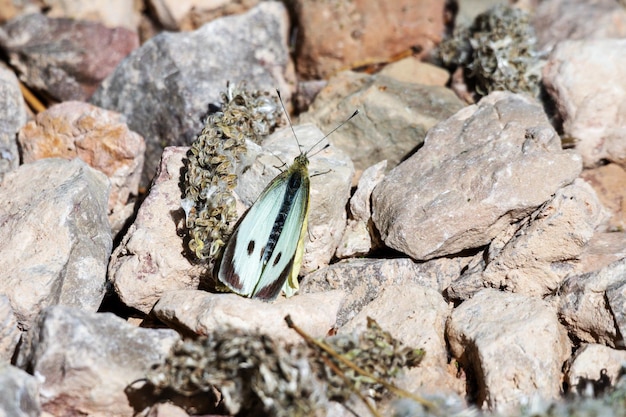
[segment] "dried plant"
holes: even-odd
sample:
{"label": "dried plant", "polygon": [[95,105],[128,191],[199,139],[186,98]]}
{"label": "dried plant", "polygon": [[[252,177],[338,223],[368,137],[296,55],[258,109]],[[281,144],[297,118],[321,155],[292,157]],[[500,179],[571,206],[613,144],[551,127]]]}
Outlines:
{"label": "dried plant", "polygon": [[231,232],[237,218],[236,207],[233,191],[237,183],[238,176],[248,163],[246,156],[248,147],[247,142],[259,143],[261,138],[269,134],[278,126],[282,116],[282,110],[276,98],[268,92],[248,91],[243,84],[235,86],[228,84],[226,92],[222,94],[222,104],[220,110],[208,116],[203,130],[191,146],[186,163],[186,172],[184,177],[182,206],[186,215],[186,226],[189,234],[188,247],[199,260],[215,259]]}
{"label": "dried plant", "polygon": [[439,44],[438,54],[443,64],[448,67],[463,67],[467,82],[474,85],[476,92],[482,96],[497,90],[505,90],[515,92],[526,92],[538,98],[540,92],[541,70],[544,63],[536,49],[536,38],[534,30],[529,21],[529,16],[525,11],[507,6],[499,5],[478,16],[470,27],[457,29],[452,37]]}

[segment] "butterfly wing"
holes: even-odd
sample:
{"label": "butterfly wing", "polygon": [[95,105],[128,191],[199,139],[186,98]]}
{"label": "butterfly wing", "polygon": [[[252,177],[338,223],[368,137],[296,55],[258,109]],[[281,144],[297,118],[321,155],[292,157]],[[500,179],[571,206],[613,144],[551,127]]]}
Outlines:
{"label": "butterfly wing", "polygon": [[283,201],[287,189],[285,177],[289,174],[287,170],[271,181],[253,205],[244,215],[235,227],[231,236],[226,245],[217,276],[220,282],[227,286],[230,290],[243,296],[252,297],[254,290],[258,283],[263,269],[262,257],[273,227],[274,221],[278,216],[280,209],[279,201]]}
{"label": "butterfly wing", "polygon": [[[284,208],[286,215],[281,228],[281,215],[277,219],[275,225],[280,231],[276,244],[261,275],[260,279],[252,297],[264,300],[272,300],[277,297],[281,290],[285,289],[287,296],[293,295],[298,288],[297,276],[301,265],[304,248],[304,237],[306,233],[307,215],[308,215],[310,186],[308,172],[305,167],[296,164],[289,170],[290,175],[287,179],[288,184]],[[289,187],[297,184],[295,189],[290,194]]]}

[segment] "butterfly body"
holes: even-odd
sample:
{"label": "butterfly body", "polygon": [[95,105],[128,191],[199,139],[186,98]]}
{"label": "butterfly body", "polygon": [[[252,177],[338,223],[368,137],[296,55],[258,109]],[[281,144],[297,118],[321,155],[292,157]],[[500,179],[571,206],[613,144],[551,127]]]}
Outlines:
{"label": "butterfly body", "polygon": [[305,153],[301,153],[294,160],[291,166],[272,180],[245,215],[239,220],[226,246],[217,274],[218,280],[231,291],[243,296],[269,301],[275,299],[283,289],[289,296],[298,289],[297,277],[302,261],[309,208],[310,181],[308,171],[309,161]]}

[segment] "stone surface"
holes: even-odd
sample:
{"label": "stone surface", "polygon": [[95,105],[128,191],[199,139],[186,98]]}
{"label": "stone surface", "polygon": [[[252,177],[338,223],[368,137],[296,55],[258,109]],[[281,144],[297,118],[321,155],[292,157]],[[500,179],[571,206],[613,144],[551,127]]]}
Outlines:
{"label": "stone surface", "polygon": [[603,232],[597,232],[584,249],[580,256],[579,272],[582,274],[599,270],[615,262],[626,258],[626,232],[613,232],[609,233]]}
{"label": "stone surface", "polygon": [[567,373],[567,380],[570,386],[574,390],[580,394],[585,394],[591,384],[593,394],[600,395],[606,392],[609,387],[614,386],[618,378],[620,371],[626,362],[626,351],[622,350],[616,350],[606,346],[597,344],[588,344],[580,348],[574,357]]}
{"label": "stone surface", "polygon": [[147,314],[158,300],[163,292],[172,290],[197,288],[205,268],[200,265],[194,265],[185,254],[183,240],[184,214],[181,207],[181,190],[179,186],[180,176],[184,158],[188,148],[170,147],[163,152],[163,159],[150,191],[138,211],[135,220],[111,256],[108,271],[108,278],[123,303]]}
{"label": "stone surface", "polygon": [[583,342],[604,344],[613,347],[624,346],[623,332],[626,328],[626,312],[624,288],[626,284],[626,257],[599,270],[579,275],[569,276],[560,288],[559,315],[562,321],[567,327],[569,332]]}
{"label": "stone surface", "polygon": [[14,169],[19,165],[20,159],[16,138],[17,132],[26,122],[26,107],[20,91],[18,81],[14,73],[1,64],[0,67],[0,181],[4,174]]}
{"label": "stone surface", "polygon": [[106,266],[112,247],[111,230],[106,216],[109,182],[105,175],[91,168],[79,159],[68,161],[53,158],[22,165],[6,175],[0,185],[0,269],[5,276],[0,282],[0,292],[8,296],[21,329],[27,329],[39,311],[49,305],[63,304],[94,311],[98,309],[104,295],[105,288]]}
{"label": "stone surface", "polygon": [[[579,271],[578,259],[593,236],[595,230],[608,216],[590,185],[578,178],[574,183],[557,191],[553,198],[520,224],[498,237],[491,243],[487,256],[484,257],[486,265],[481,271],[469,270],[460,280],[453,283],[450,290],[458,294],[464,292],[464,299],[469,295],[467,290],[455,288],[478,281],[482,284],[474,290],[484,287],[491,287],[534,296],[544,296],[554,293],[561,284],[566,276]],[[476,273],[480,274],[480,278],[468,276]]]}
{"label": "stone surface", "polygon": [[0,416],[5,417],[39,417],[42,415],[39,397],[39,385],[36,378],[22,370],[1,361],[0,362],[0,393]]}
{"label": "stone surface", "polygon": [[5,50],[12,66],[18,70],[20,79],[32,89],[44,91],[58,101],[75,100],[87,100],[98,86],[130,52],[139,46],[139,39],[135,32],[122,28],[110,29],[96,22],[49,18],[41,14],[34,13],[21,16],[5,24],[0,31],[0,47]]}
{"label": "stone surface", "polygon": [[[310,194],[310,204],[308,222],[308,232],[305,238],[305,251],[302,266],[302,274],[328,265],[338,246],[346,224],[346,205],[350,196],[350,187],[354,172],[352,161],[344,152],[334,146],[330,146],[309,158]],[[254,162],[239,178],[236,193],[246,205],[251,205],[270,181],[281,172],[277,167],[283,162],[290,165],[299,153],[298,142],[305,152],[325,136],[318,128],[310,124],[294,126],[298,140],[297,143],[290,128],[278,130],[261,142],[263,149],[257,156]]]}
{"label": "stone surface", "polygon": [[485,245],[510,225],[524,218],[549,199],[560,188],[574,181],[581,171],[581,158],[576,153],[561,150],[560,139],[548,121],[541,106],[525,96],[504,92],[495,92],[482,99],[478,104],[466,108],[429,130],[423,148],[389,173],[375,189],[372,196],[373,220],[387,246],[407,254],[418,261],[457,253]]}
{"label": "stone surface", "polygon": [[452,259],[443,258],[419,264],[409,259],[351,259],[338,262],[305,276],[301,284],[301,292],[306,293],[313,293],[339,289],[345,291],[346,297],[338,314],[337,325],[341,326],[359,312],[366,305],[376,299],[384,288],[391,286],[398,286],[413,283],[427,287],[439,292],[449,286],[453,279],[457,278],[468,262],[467,258],[460,257]]}
{"label": "stone surface", "polygon": [[287,12],[281,2],[264,2],[245,14],[217,19],[190,33],[162,33],[148,41],[121,63],[110,77],[105,80],[92,98],[92,102],[101,107],[117,111],[127,116],[129,128],[146,138],[146,161],[142,179],[142,186],[148,186],[156,170],[164,147],[175,145],[189,145],[202,130],[208,104],[217,102],[228,81],[235,83],[246,80],[249,89],[260,89],[268,91],[281,90],[286,101],[291,97],[288,81],[292,75],[287,44],[288,36]]}
{"label": "stone surface", "polygon": [[45,158],[56,157],[67,159],[80,158],[92,167],[106,174],[111,183],[108,207],[109,219],[116,219],[116,225],[111,220],[111,226],[115,232],[119,231],[126,219],[118,213],[123,212],[131,196],[137,196],[144,160],[145,144],[143,138],[135,132],[130,131],[119,113],[98,108],[87,103],[72,101],[55,105],[38,114],[34,120],[29,122],[20,130],[18,139],[21,148],[23,164]]}
{"label": "stone surface", "polygon": [[175,0],[149,0],[148,3],[156,18],[163,27],[169,30],[193,30],[210,21],[223,16],[243,13],[259,3],[259,0],[187,0],[183,1]]}
{"label": "stone surface", "polygon": [[10,20],[20,15],[30,13],[36,13],[40,12],[41,5],[39,0],[2,0],[0,10],[0,24],[4,24],[5,22]]}
{"label": "stone surface", "polygon": [[376,185],[382,180],[387,165],[387,161],[381,161],[381,162],[366,169],[362,174],[360,178],[356,189],[349,202],[350,214],[340,243],[335,254],[337,258],[346,258],[366,254],[380,243],[375,237],[375,233],[372,229],[371,224],[371,194]]}
{"label": "stone surface", "polygon": [[577,151],[581,154],[585,167],[594,167],[604,160],[614,162],[626,169],[626,143],[623,139],[626,135],[626,39],[603,39],[601,40],[567,41],[559,43],[551,54],[543,71],[543,82],[547,91],[555,102],[560,116],[563,121],[563,134],[566,140],[573,142]]}
{"label": "stone surface", "polygon": [[43,0],[43,3],[47,9],[46,16],[57,18],[63,17],[78,20],[88,20],[100,22],[110,28],[123,27],[130,30],[137,31],[140,20],[140,3],[135,1],[121,0],[93,0],[88,2],[80,0]]}
{"label": "stone surface", "polygon": [[626,38],[626,10],[614,0],[596,0],[592,1],[584,0],[541,0],[532,16],[532,22],[537,35],[539,49],[548,52],[552,50],[556,44],[565,40],[574,40],[608,38]]}
{"label": "stone surface", "polygon": [[339,307],[345,294],[341,291],[299,295],[286,299],[282,297],[271,303],[250,299],[233,294],[214,294],[202,291],[190,290],[165,292],[154,307],[154,314],[162,321],[175,328],[201,335],[208,335],[223,328],[228,327],[249,331],[258,331],[289,343],[299,343],[302,339],[296,332],[288,328],[284,319],[288,314],[298,326],[314,337],[323,337],[334,327]]}
{"label": "stone surface", "polygon": [[389,77],[401,82],[416,83],[416,84],[438,86],[446,86],[450,78],[449,72],[444,69],[428,63],[423,62],[416,58],[411,56],[385,66],[378,74]]}
{"label": "stone surface", "polygon": [[518,294],[506,293],[491,289],[485,289],[463,303],[453,311],[447,326],[447,335],[453,355],[475,380],[478,393],[477,405],[488,407],[506,414],[523,402],[537,395],[545,399],[555,399],[559,397],[561,385],[561,369],[570,352],[570,346],[566,330],[559,323],[555,309],[545,301]]}
{"label": "stone surface", "polygon": [[144,377],[152,365],[162,362],[172,346],[181,337],[171,329],[143,329],[127,324],[124,320],[109,313],[94,313],[63,306],[54,306],[45,310],[29,333],[28,338],[17,359],[18,366],[32,370],[41,380],[42,408],[53,415],[87,415],[95,417],[132,416],[136,406],[125,392],[129,385]]}
{"label": "stone surface", "polygon": [[21,333],[17,326],[17,321],[8,297],[4,294],[0,294],[0,367],[2,363],[10,363],[13,357],[17,345],[21,337]]}
{"label": "stone surface", "polygon": [[374,0],[367,0],[356,2],[330,2],[315,0],[297,0],[294,5],[299,28],[296,49],[296,60],[299,74],[306,79],[327,78],[339,70],[388,60],[396,55],[410,51],[415,51],[421,56],[425,56],[441,39],[444,29],[444,15],[445,1],[437,0],[416,1],[402,0],[391,2],[382,2]]}
{"label": "stone surface", "polygon": [[422,145],[427,131],[437,123],[451,116],[465,105],[450,90],[443,87],[401,82],[385,76],[372,76],[350,72],[343,72],[329,80],[329,84],[319,93],[307,113],[300,115],[300,122],[313,122],[325,132],[329,132],[343,121],[357,108],[361,113],[328,138],[329,142],[348,153],[354,162],[358,177],[361,171],[383,160],[387,160],[389,168],[392,168]]}
{"label": "stone surface", "polygon": [[368,316],[372,318],[385,330],[389,332],[406,346],[425,349],[426,355],[418,367],[405,370],[399,382],[402,387],[412,392],[433,394],[452,391],[459,394],[464,392],[465,388],[460,382],[447,372],[448,360],[445,337],[445,326],[451,309],[440,293],[433,289],[413,283],[407,283],[402,285],[389,285],[382,288],[378,296],[355,316],[338,330],[339,334],[365,330]]}
{"label": "stone surface", "polygon": [[610,230],[626,230],[626,169],[614,163],[610,163],[596,168],[584,170],[581,176],[584,179],[593,187],[603,205],[611,212],[611,216],[608,226]]}

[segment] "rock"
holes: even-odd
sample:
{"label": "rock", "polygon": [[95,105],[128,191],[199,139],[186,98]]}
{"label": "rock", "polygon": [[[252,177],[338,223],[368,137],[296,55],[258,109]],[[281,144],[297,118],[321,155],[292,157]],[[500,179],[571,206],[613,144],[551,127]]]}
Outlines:
{"label": "rock", "polygon": [[593,187],[603,205],[610,211],[612,215],[608,225],[610,230],[626,230],[626,169],[614,163],[610,163],[599,167],[584,170],[581,176],[584,179]]}
{"label": "rock", "polygon": [[569,356],[570,346],[566,331],[559,323],[555,310],[544,301],[518,294],[506,293],[491,289],[485,289],[455,309],[447,325],[447,335],[453,355],[476,381],[477,405],[496,410],[506,415],[526,399],[538,395],[546,399],[559,398],[561,386],[561,369],[564,362]]}
{"label": "rock", "polygon": [[97,310],[103,298],[105,289],[106,266],[112,247],[111,230],[106,216],[109,183],[105,175],[91,168],[79,159],[68,161],[52,158],[24,165],[5,175],[0,187],[0,266],[6,277],[0,281],[0,292],[8,296],[21,329],[27,329],[39,311],[47,306],[61,304],[93,311]]}
{"label": "rock", "polygon": [[21,80],[31,88],[44,91],[59,101],[88,99],[99,85],[130,52],[139,46],[139,39],[135,32],[122,28],[109,29],[99,23],[66,19],[49,18],[41,14],[34,13],[21,16],[5,24],[0,31],[0,47],[6,51],[12,66],[18,70]]}
{"label": "rock", "polygon": [[376,299],[384,288],[413,283],[433,289],[439,293],[449,285],[452,280],[458,277],[468,261],[465,257],[451,259],[443,258],[419,264],[409,259],[351,259],[338,262],[305,276],[301,284],[302,293],[313,293],[339,289],[345,291],[346,297],[338,314],[337,325],[340,327],[357,314],[369,303]]}
{"label": "rock", "polygon": [[605,394],[609,388],[614,386],[618,379],[620,372],[626,361],[626,351],[620,350],[616,350],[606,346],[597,344],[587,344],[578,350],[571,364],[567,373],[567,378],[569,385],[579,394],[585,395],[591,387],[591,394],[595,396]]}
{"label": "rock", "polygon": [[11,0],[7,1],[3,1],[0,10],[0,24],[3,24],[8,21],[20,15],[31,13],[36,13],[40,12],[41,4],[40,0]]}
{"label": "rock", "polygon": [[322,293],[298,295],[287,299],[281,297],[272,303],[242,297],[235,294],[213,294],[202,291],[183,290],[165,292],[154,307],[155,316],[172,327],[181,328],[185,331],[201,335],[207,335],[226,327],[248,331],[258,331],[289,343],[297,343],[302,341],[301,337],[288,327],[284,319],[288,314],[298,326],[314,337],[324,337],[335,324],[338,309],[344,297],[343,291],[333,291]]}
{"label": "rock", "polygon": [[626,283],[626,257],[596,271],[568,277],[560,288],[559,315],[571,334],[583,342],[604,344],[614,348],[623,345],[623,335],[626,330],[626,318],[624,312],[624,287]]}
{"label": "rock", "polygon": [[18,366],[30,369],[41,378],[42,406],[45,411],[54,415],[89,415],[94,417],[105,416],[133,416],[137,405],[124,391],[139,379],[144,378],[152,365],[162,362],[175,342],[180,339],[177,333],[168,329],[143,329],[127,324],[124,320],[109,313],[99,313],[87,312],[64,306],[55,306],[44,310],[29,334],[25,346],[21,347],[17,362]]}
{"label": "rock", "polygon": [[165,28],[172,31],[183,30],[191,30],[196,29],[205,23],[223,16],[243,13],[258,4],[260,0],[216,0],[212,1],[198,0],[194,0],[182,2],[173,0],[149,0],[148,3],[155,16],[161,25]]}
{"label": "rock", "polygon": [[581,179],[577,179],[574,183],[557,191],[554,197],[519,225],[506,233],[510,235],[513,230],[515,235],[502,237],[503,247],[498,238],[492,242],[486,261],[486,265],[482,271],[468,270],[468,274],[481,274],[480,278],[465,276],[453,283],[451,291],[462,293],[453,287],[468,285],[466,281],[472,282],[479,281],[485,286],[533,296],[544,296],[554,293],[567,275],[578,272],[578,260],[588,242],[592,239],[594,231],[606,218],[607,214],[590,186]]}
{"label": "rock", "polygon": [[389,332],[406,346],[424,349],[426,353],[424,358],[417,368],[407,369],[398,382],[401,387],[410,391],[432,394],[450,391],[461,394],[466,388],[447,372],[448,360],[445,337],[445,325],[451,309],[440,293],[433,289],[413,283],[407,283],[402,285],[390,285],[383,287],[377,297],[344,325],[338,329],[339,334],[365,330],[368,316],[372,318],[385,330]]}
{"label": "rock", "polygon": [[14,73],[4,66],[0,65],[0,181],[4,174],[14,169],[19,165],[20,159],[16,138],[17,131],[26,123],[26,107],[20,90],[18,81]]}
{"label": "rock", "polygon": [[24,371],[8,364],[0,361],[0,387],[3,387],[0,391],[0,415],[10,417],[38,417],[42,416],[39,395],[39,387],[36,377],[30,375]]}
{"label": "rock", "polygon": [[465,105],[449,90],[443,87],[401,82],[385,76],[372,76],[350,72],[343,72],[329,80],[329,84],[319,93],[307,113],[300,115],[300,122],[312,122],[326,132],[330,131],[338,125],[357,108],[362,113],[329,137],[329,142],[348,153],[354,162],[358,179],[361,171],[385,159],[391,169],[422,145],[427,131],[437,123],[451,116]]}
{"label": "rock", "polygon": [[626,146],[623,138],[626,134],[626,39],[603,39],[601,40],[567,41],[559,43],[551,54],[543,72],[543,82],[547,91],[556,103],[560,117],[563,121],[563,131],[566,138],[574,143],[576,150],[582,155],[584,166],[589,167],[596,166],[605,159],[626,168]]}
{"label": "rock", "polygon": [[541,107],[525,96],[504,92],[495,92],[482,99],[478,104],[465,108],[449,119],[430,129],[423,147],[414,155],[390,172],[374,190],[372,197],[373,220],[387,246],[407,254],[418,261],[457,253],[485,245],[510,225],[524,218],[549,199],[560,188],[574,181],[581,171],[581,159],[576,153],[562,150],[559,137],[549,123]]}
{"label": "rock", "polygon": [[46,16],[56,18],[68,18],[76,20],[87,20],[99,22],[110,28],[123,27],[132,31],[137,31],[141,16],[140,4],[136,2],[124,0],[103,0],[86,2],[79,0],[43,0],[47,9]]}
{"label": "rock", "polygon": [[566,40],[576,40],[610,38],[626,38],[626,11],[615,0],[595,0],[591,2],[584,0],[542,0],[537,6],[532,19],[532,23],[535,28],[538,40],[538,46],[545,52],[550,52],[556,44]]}
{"label": "rock", "polygon": [[297,0],[294,5],[299,28],[296,49],[296,61],[299,74],[305,79],[314,79],[327,78],[340,70],[374,62],[384,61],[408,51],[413,51],[421,57],[426,56],[441,39],[444,29],[444,16],[445,2],[439,0],[419,1],[421,2],[401,1],[385,3],[370,0],[358,2],[334,3],[321,2],[313,0]]}
{"label": "rock", "polygon": [[589,272],[597,271],[608,266],[612,263],[626,258],[626,232],[616,232],[608,233],[596,232],[592,238],[584,249],[579,258],[579,273],[582,274]]}
{"label": "rock", "polygon": [[424,85],[439,86],[445,87],[450,78],[449,72],[444,69],[428,63],[422,62],[415,57],[411,56],[385,66],[378,74],[394,79],[400,82],[413,83]]}
{"label": "rock", "polygon": [[189,415],[181,408],[173,404],[169,403],[158,403],[151,407],[149,414],[148,413],[147,417],[189,417]]}
{"label": "rock", "polygon": [[181,191],[179,184],[183,161],[188,148],[169,147],[164,150],[162,162],[149,193],[139,209],[134,222],[126,233],[118,247],[114,250],[109,262],[108,277],[121,301],[128,306],[147,314],[165,291],[198,288],[200,277],[205,271],[205,267],[193,264],[187,256],[183,243],[184,214],[181,205]]}
{"label": "rock", "polygon": [[144,139],[136,133],[129,130],[119,113],[101,109],[87,103],[72,101],[55,105],[37,115],[36,119],[29,122],[20,130],[18,138],[24,163],[29,163],[43,158],[58,157],[66,159],[80,158],[92,167],[106,174],[111,182],[111,189],[108,206],[109,220],[116,219],[116,223],[110,222],[115,234],[120,230],[127,219],[119,215],[125,208],[131,196],[137,196],[144,159],[145,146]]}
{"label": "rock", "polygon": [[21,336],[21,333],[17,326],[17,321],[8,297],[4,294],[0,294],[0,368],[3,363],[10,363],[12,359]]}
{"label": "rock", "polygon": [[148,41],[121,63],[113,74],[104,81],[91,100],[96,105],[122,113],[127,117],[129,127],[146,139],[146,161],[142,178],[142,186],[148,186],[156,170],[164,147],[169,146],[189,145],[202,130],[208,104],[217,102],[228,81],[235,83],[246,80],[249,88],[270,91],[279,88],[287,102],[291,94],[287,79],[291,78],[288,45],[288,27],[286,10],[280,2],[263,2],[245,14],[217,19],[190,33],[162,33]]}
{"label": "rock", "polygon": [[[315,155],[316,148],[312,149],[314,155],[309,158],[310,192],[310,204],[308,222],[308,233],[305,237],[305,251],[302,266],[302,274],[328,265],[340,242],[346,223],[346,208],[350,195],[351,181],[354,175],[354,167],[349,157],[335,146],[330,146]],[[290,128],[278,130],[262,141],[263,149],[250,168],[246,169],[240,177],[235,191],[246,205],[251,205],[270,181],[281,172],[277,167],[281,161],[289,165],[300,152],[298,142],[303,152],[312,148],[324,135],[318,128],[310,124],[294,126],[297,143]]]}
{"label": "rock", "polygon": [[382,180],[387,164],[386,160],[366,169],[361,176],[356,189],[350,200],[350,212],[351,216],[348,221],[340,243],[338,246],[335,256],[339,259],[368,254],[375,247],[379,245],[378,241],[375,237],[375,232],[371,226],[371,194],[376,185]]}

